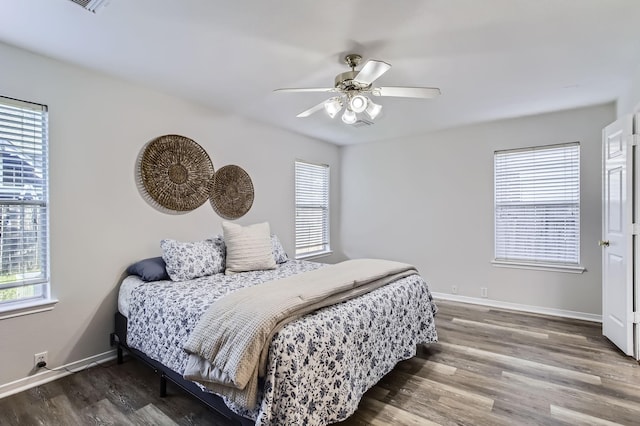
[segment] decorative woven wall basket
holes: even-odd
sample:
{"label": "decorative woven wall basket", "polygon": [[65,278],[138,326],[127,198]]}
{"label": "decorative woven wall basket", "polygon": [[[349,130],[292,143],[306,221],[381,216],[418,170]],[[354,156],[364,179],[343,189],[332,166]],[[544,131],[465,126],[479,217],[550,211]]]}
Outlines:
{"label": "decorative woven wall basket", "polygon": [[211,181],[210,192],[210,203],[217,214],[223,218],[229,220],[233,220],[244,216],[250,209],[253,203],[254,197],[254,188],[250,177],[245,170],[238,166],[234,165],[228,165],[218,169]]}
{"label": "decorative woven wall basket", "polygon": [[211,159],[204,149],[194,141],[186,137],[178,135],[165,135],[154,139],[146,144],[142,149],[138,157],[136,165],[136,177],[138,188],[147,202],[155,208],[166,213],[175,214],[182,214],[195,209],[200,206],[209,198],[210,184],[214,175],[214,169]]}

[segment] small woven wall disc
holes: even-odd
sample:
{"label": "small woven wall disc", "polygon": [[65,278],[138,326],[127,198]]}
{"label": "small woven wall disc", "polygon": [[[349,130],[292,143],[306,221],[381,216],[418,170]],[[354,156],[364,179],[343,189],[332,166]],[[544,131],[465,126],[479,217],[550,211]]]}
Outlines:
{"label": "small woven wall disc", "polygon": [[154,139],[145,145],[139,154],[136,169],[139,189],[145,199],[153,206],[162,211],[169,213],[185,213],[195,209],[203,204],[209,198],[209,186],[214,174],[214,169],[211,159],[204,149],[194,141],[186,137],[178,135],[165,135]]}
{"label": "small woven wall disc", "polygon": [[210,201],[213,208],[218,215],[227,220],[233,220],[241,217],[249,211],[252,205],[254,198],[254,189],[251,178],[241,167],[234,165],[228,165],[218,169],[211,182],[210,193]]}

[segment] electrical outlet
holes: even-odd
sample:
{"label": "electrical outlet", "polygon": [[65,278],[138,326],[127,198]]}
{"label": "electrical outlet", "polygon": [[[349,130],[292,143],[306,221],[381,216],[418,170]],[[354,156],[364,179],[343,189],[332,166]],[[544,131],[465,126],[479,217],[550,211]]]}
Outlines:
{"label": "electrical outlet", "polygon": [[44,362],[46,365],[48,362],[48,352],[46,351],[40,353],[34,354],[34,366],[37,367],[40,362]]}
{"label": "electrical outlet", "polygon": [[452,294],[456,294],[458,293],[458,289],[457,285],[452,285],[451,288],[451,292]]}
{"label": "electrical outlet", "polygon": [[487,298],[488,296],[488,288],[484,287],[482,287],[481,290],[481,297],[483,298]]}

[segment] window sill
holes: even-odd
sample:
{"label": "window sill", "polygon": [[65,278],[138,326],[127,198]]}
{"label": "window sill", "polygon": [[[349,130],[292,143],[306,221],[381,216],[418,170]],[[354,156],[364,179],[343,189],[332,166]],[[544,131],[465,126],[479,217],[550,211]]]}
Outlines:
{"label": "window sill", "polygon": [[334,251],[328,250],[326,251],[309,254],[298,256],[295,257],[296,260],[307,260],[324,257],[331,255]]}
{"label": "window sill", "polygon": [[493,260],[491,263],[496,267],[507,268],[521,269],[538,270],[555,272],[559,272],[579,274],[583,273],[586,269],[581,266],[538,263],[517,262]]}
{"label": "window sill", "polygon": [[44,299],[42,300],[23,302],[11,303],[4,306],[0,306],[0,320],[2,320],[27,315],[53,310],[58,301],[57,299]]}

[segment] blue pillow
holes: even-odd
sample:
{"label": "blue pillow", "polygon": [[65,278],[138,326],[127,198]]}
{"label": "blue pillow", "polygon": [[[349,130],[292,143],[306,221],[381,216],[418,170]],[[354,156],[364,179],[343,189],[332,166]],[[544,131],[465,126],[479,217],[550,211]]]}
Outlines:
{"label": "blue pillow", "polygon": [[137,275],[144,281],[151,281],[168,280],[170,279],[166,269],[166,264],[162,257],[155,257],[138,261],[127,268],[127,273],[133,275]]}

